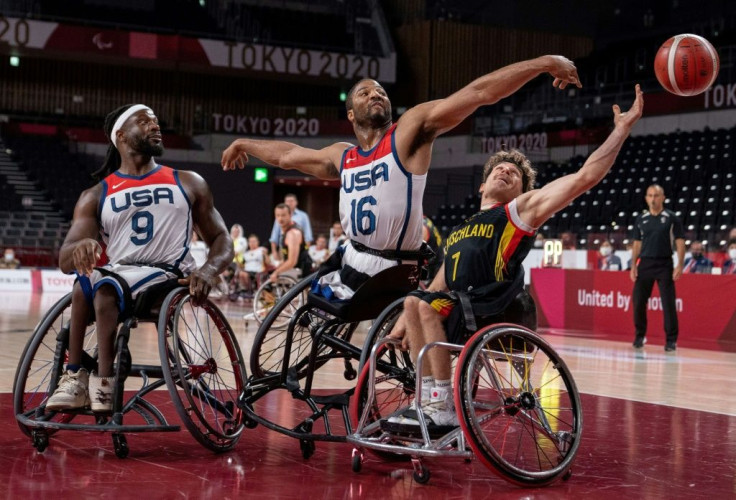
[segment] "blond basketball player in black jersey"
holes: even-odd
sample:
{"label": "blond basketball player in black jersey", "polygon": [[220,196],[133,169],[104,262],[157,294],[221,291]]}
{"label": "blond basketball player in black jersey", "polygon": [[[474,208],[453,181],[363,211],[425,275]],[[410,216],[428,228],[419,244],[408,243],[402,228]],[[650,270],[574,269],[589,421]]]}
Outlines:
{"label": "blond basketball player in black jersey", "polygon": [[[523,286],[523,269],[521,265],[533,243],[536,230],[550,217],[601,181],[612,166],[631,129],[641,116],[643,108],[643,94],[637,84],[634,103],[628,112],[622,112],[617,104],[613,106],[614,128],[610,135],[577,172],[557,179],[538,189],[533,189],[535,173],[528,159],[518,151],[500,152],[491,157],[485,167],[481,187],[481,210],[452,231],[445,242],[445,262],[426,292],[412,293],[404,302],[404,314],[390,336],[403,339],[403,347],[409,349],[413,361],[426,344],[439,341],[466,342],[462,332],[452,331],[446,334],[445,323],[455,308],[459,312],[457,291],[469,296],[474,314],[491,319],[500,318],[509,307],[513,307]],[[430,349],[424,359],[422,378],[422,408],[429,422],[439,426],[458,425],[452,401],[450,352],[442,349]],[[418,425],[416,413],[410,410],[389,420],[402,424]],[[523,322],[524,317],[518,317],[516,322]]]}

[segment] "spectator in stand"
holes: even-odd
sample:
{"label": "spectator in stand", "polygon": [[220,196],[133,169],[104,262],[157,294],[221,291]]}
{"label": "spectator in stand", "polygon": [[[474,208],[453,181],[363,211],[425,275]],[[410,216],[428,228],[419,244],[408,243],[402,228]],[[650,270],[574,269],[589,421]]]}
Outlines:
{"label": "spectator in stand", "polygon": [[693,241],[690,246],[690,256],[685,259],[683,270],[683,273],[696,274],[708,274],[712,273],[713,263],[711,260],[704,256],[703,251],[703,244],[699,241]]}
{"label": "spectator in stand", "polygon": [[631,255],[633,251],[633,242],[627,240],[623,240],[625,241],[625,248],[628,253],[629,251],[629,258],[627,261],[626,270],[631,270],[632,262]]}
{"label": "spectator in stand", "polygon": [[729,240],[727,251],[727,259],[724,263],[723,266],[722,274],[736,274],[736,238]]}
{"label": "spectator in stand", "polygon": [[727,240],[729,243],[735,240],[736,240],[736,226],[729,231],[728,239]]}
{"label": "spectator in stand", "polygon": [[347,240],[347,236],[344,233],[340,221],[334,221],[330,233],[330,237],[328,245],[328,249],[330,254],[334,253],[335,250]]}
{"label": "spectator in stand", "polygon": [[564,232],[560,234],[560,239],[562,242],[563,249],[567,250],[569,249],[573,250],[576,249],[576,238],[574,233],[567,231],[569,232]]}
{"label": "spectator in stand", "polygon": [[246,297],[250,298],[254,292],[254,289],[265,274],[270,265],[270,261],[267,249],[260,245],[260,241],[257,235],[251,234],[248,238],[248,249],[244,254],[244,269]]}
{"label": "spectator in stand", "polygon": [[599,248],[598,266],[596,267],[600,270],[613,271],[619,271],[623,270],[621,259],[613,253],[613,248],[610,242],[604,240],[601,244]]}
{"label": "spectator in stand", "polygon": [[[310,220],[307,213],[297,208],[298,204],[298,200],[296,194],[290,193],[285,195],[284,202],[289,208],[291,212],[291,219],[293,223],[297,224],[302,231],[307,247],[313,243],[313,235]],[[278,222],[274,221],[272,232],[269,240],[271,244],[271,250],[272,254],[277,254],[282,233]]]}
{"label": "spectator in stand", "polygon": [[198,234],[193,230],[190,246],[190,251],[195,262],[198,267],[201,267],[207,261],[208,248],[205,242],[201,240]]}
{"label": "spectator in stand", "polygon": [[21,263],[15,256],[14,250],[11,248],[6,248],[4,253],[4,257],[0,263],[0,269],[15,269],[19,268]]}
{"label": "spectator in stand", "polygon": [[243,235],[244,231],[242,225],[236,223],[231,226],[230,235],[233,242],[234,254],[233,262],[231,263],[223,274],[224,279],[228,285],[228,290],[231,300],[237,299],[240,292],[244,292],[246,288],[246,274],[244,270],[244,254],[248,247],[247,241]]}
{"label": "spectator in stand", "polygon": [[328,248],[328,244],[326,235],[320,234],[316,236],[315,245],[309,247],[308,251],[313,263],[313,267],[315,270],[328,258],[331,253]]}

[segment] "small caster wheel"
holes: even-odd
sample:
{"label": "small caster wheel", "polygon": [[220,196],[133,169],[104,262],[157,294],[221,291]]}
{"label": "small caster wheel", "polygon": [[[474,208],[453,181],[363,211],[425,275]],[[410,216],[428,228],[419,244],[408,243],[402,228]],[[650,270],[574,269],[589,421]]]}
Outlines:
{"label": "small caster wheel", "polygon": [[357,375],[357,372],[351,368],[352,369],[346,369],[344,372],[344,378],[349,381],[355,379]]}
{"label": "small caster wheel", "polygon": [[39,453],[43,453],[48,446],[49,442],[48,434],[44,431],[32,431],[32,443],[34,447]]}
{"label": "small caster wheel", "polygon": [[308,440],[300,440],[300,446],[303,458],[308,460],[314,454],[316,447],[314,441]]}
{"label": "small caster wheel", "polygon": [[115,455],[119,458],[126,458],[129,453],[129,449],[125,435],[121,434],[113,434],[112,436],[114,448]]}
{"label": "small caster wheel", "polygon": [[572,474],[572,467],[570,467],[562,476],[562,480],[564,481],[568,481],[571,478]]}
{"label": "small caster wheel", "polygon": [[420,484],[425,484],[429,481],[430,477],[430,471],[426,467],[422,467],[420,471],[414,471],[413,477],[416,482]]}
{"label": "small caster wheel", "polygon": [[258,422],[246,416],[243,421],[244,426],[249,429],[253,429],[257,427],[258,426]]}
{"label": "small caster wheel", "polygon": [[352,468],[353,472],[358,473],[361,471],[362,467],[363,457],[361,453],[356,451],[354,451],[354,453],[352,457]]}

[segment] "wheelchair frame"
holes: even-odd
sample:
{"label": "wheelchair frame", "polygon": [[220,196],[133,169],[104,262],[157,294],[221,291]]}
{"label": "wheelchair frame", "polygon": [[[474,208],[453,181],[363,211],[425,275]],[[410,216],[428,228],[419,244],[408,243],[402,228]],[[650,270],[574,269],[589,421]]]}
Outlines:
{"label": "wheelchair frame", "polygon": [[[14,411],[21,431],[31,438],[33,445],[40,453],[47,448],[50,436],[61,430],[111,432],[115,454],[122,459],[130,453],[124,433],[139,432],[165,432],[180,431],[180,426],[170,424],[160,410],[144,397],[165,384],[180,418],[198,442],[217,452],[231,449],[237,442],[244,427],[244,419],[235,402],[243,387],[246,378],[244,364],[236,338],[219,309],[208,300],[200,306],[194,306],[186,288],[176,287],[165,296],[157,319],[160,365],[133,364],[128,347],[130,332],[141,321],[154,321],[152,317],[127,317],[119,326],[115,340],[113,408],[111,413],[94,413],[88,408],[75,410],[47,411],[44,403],[54,391],[64,368],[69,337],[69,319],[64,317],[71,306],[71,293],[67,294],[50,309],[35,329],[24,350],[14,378]],[[142,387],[124,402],[124,382],[129,375],[142,378]],[[91,373],[96,367],[96,358],[85,349],[82,364]],[[124,423],[124,416],[133,411],[144,424]],[[97,332],[90,321],[84,338],[91,339]],[[74,419],[81,416],[93,417],[94,423],[74,423]],[[208,327],[206,339],[198,334],[204,321]],[[51,359],[42,358],[51,351]],[[143,300],[141,293],[135,304]]]}
{"label": "wheelchair frame", "polygon": [[[300,307],[292,317],[286,330],[271,327],[273,321],[289,303],[305,291],[316,274],[306,277],[290,290],[264,320],[256,336],[251,354],[251,376],[238,403],[246,415],[246,425],[250,427],[258,424],[299,440],[303,458],[308,458],[315,452],[315,441],[345,442],[353,427],[348,407],[354,388],[328,395],[314,395],[312,389],[316,370],[331,359],[343,359],[345,364],[344,377],[350,381],[358,374],[350,362],[363,360],[366,348],[353,345],[350,341],[359,322],[375,318],[391,302],[402,301],[407,292],[415,288],[419,278],[418,267],[406,265],[388,269],[378,274],[358,289],[350,303],[362,305],[341,307],[314,295],[309,295],[306,303]],[[303,401],[311,413],[293,428],[288,428],[258,414],[255,409],[255,402],[277,389],[287,390],[295,400]],[[345,435],[336,435],[332,430],[329,416],[330,410],[340,410],[346,431]],[[266,367],[264,361],[270,361],[270,354],[261,352],[263,347],[269,341],[268,336],[276,339],[276,351],[283,352],[283,357]],[[312,433],[313,424],[321,419],[325,430],[323,434]],[[365,346],[372,345],[374,334],[366,337]],[[374,292],[380,282],[385,287],[380,294]],[[303,347],[308,341],[309,345],[308,355]],[[304,378],[304,387],[299,383]]]}
{"label": "wheelchair frame", "polygon": [[[268,279],[260,284],[253,295],[252,302],[252,312],[245,314],[243,318],[247,329],[249,321],[254,320],[259,327],[268,315],[271,309],[273,309],[286,294],[289,290],[301,281],[296,278],[288,274],[278,276],[276,283],[269,282]],[[273,293],[274,297],[274,303],[269,307],[261,307],[263,301],[262,297],[269,286],[276,289]],[[262,310],[266,312],[265,316],[262,314]],[[277,325],[280,327],[286,326],[284,325]]]}
{"label": "wheelchair frame", "polygon": [[[418,354],[415,372],[396,376],[399,391],[415,390],[420,435],[384,430],[381,422],[401,412],[406,407],[401,407],[387,415],[376,415],[381,409],[377,398],[376,379],[385,382],[388,377],[375,375],[379,358],[401,342],[388,338],[381,339],[371,348],[367,373],[367,397],[365,402],[361,401],[363,373],[355,391],[355,399],[352,404],[359,418],[356,431],[346,439],[354,445],[352,456],[352,467],[355,472],[361,471],[366,448],[381,455],[408,456],[412,462],[414,480],[424,484],[430,479],[430,472],[422,461],[423,457],[455,457],[467,460],[477,457],[489,468],[505,479],[521,485],[546,485],[560,478],[568,479],[580,442],[582,430],[582,409],[577,388],[567,367],[548,343],[530,330],[510,324],[497,324],[483,327],[464,345],[436,342],[426,345]],[[422,373],[422,365],[427,352],[438,348],[460,353],[455,372],[455,404],[460,426],[435,437],[431,436],[422,407],[421,394],[422,380],[413,373]],[[482,424],[505,418],[511,421],[505,425],[510,429],[515,419],[520,422],[518,435],[494,434],[495,442],[481,431]],[[541,385],[537,388],[531,381],[534,361],[538,355],[547,357],[557,377],[540,378]],[[569,406],[549,407],[548,402],[564,399],[552,384],[557,378],[569,397]],[[503,377],[495,362],[503,363],[510,371],[510,377]],[[490,392],[490,401],[474,401],[479,392]],[[512,439],[516,439],[517,455],[512,461],[506,456],[513,447]],[[513,341],[522,342],[523,350],[515,353]],[[479,372],[484,369],[487,373],[486,388],[481,387],[484,378]],[[534,442],[534,446],[524,441],[524,434]],[[536,451],[536,464],[532,457],[531,451]]]}

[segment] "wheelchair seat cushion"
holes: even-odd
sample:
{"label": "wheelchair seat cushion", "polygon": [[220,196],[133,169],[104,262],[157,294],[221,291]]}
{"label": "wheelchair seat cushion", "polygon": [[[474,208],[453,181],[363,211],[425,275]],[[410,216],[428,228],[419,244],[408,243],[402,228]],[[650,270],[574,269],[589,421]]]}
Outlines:
{"label": "wheelchair seat cushion", "polygon": [[[494,315],[475,315],[476,329],[493,324],[500,323],[511,323],[523,326],[533,331],[536,331],[537,325],[537,315],[536,306],[533,298],[526,290],[522,290],[511,302],[509,306],[502,312]],[[448,342],[456,344],[464,344],[476,331],[471,331],[466,328],[465,321],[461,307],[454,307],[447,319],[446,330]]]}
{"label": "wheelchair seat cushion", "polygon": [[308,293],[307,304],[327,312],[339,318],[345,322],[354,322],[374,319],[389,305],[397,299],[405,296],[411,291],[417,288],[419,280],[419,270],[417,266],[411,265],[400,265],[383,270],[372,277],[357,289],[352,298],[348,300],[331,300],[313,293]]}

